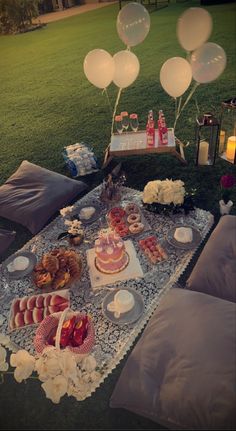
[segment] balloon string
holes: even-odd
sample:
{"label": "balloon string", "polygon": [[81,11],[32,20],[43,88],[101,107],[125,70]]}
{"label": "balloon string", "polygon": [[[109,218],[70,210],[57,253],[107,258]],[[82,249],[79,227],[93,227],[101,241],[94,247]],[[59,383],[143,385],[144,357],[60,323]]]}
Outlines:
{"label": "balloon string", "polygon": [[119,89],[116,100],[114,108],[112,121],[111,132],[111,138],[112,138],[114,123],[114,121],[116,113],[117,108],[121,94],[122,90],[122,88],[119,88]]}
{"label": "balloon string", "polygon": [[182,101],[182,96],[180,96],[179,103],[177,111],[177,117],[179,115]]}
{"label": "balloon string", "polygon": [[104,88],[102,92],[103,94],[104,92],[107,98],[108,104],[110,109],[111,115],[112,113],[112,108],[109,96],[107,89],[108,88]]}
{"label": "balloon string", "polygon": [[175,119],[177,116],[177,97],[173,98],[175,99]]}
{"label": "balloon string", "polygon": [[195,91],[199,85],[198,81],[197,83],[196,81],[192,89],[183,105],[179,110],[179,112],[177,114],[174,125],[174,129],[175,129],[177,122],[177,121],[179,118],[183,110],[193,95]]}

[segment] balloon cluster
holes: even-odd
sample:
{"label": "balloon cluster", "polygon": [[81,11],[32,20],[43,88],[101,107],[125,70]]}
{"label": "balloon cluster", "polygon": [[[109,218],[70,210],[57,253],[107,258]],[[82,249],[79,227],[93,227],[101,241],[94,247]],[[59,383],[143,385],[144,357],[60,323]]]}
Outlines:
{"label": "balloon cluster", "polygon": [[143,41],[149,32],[150,26],[150,17],[148,12],[145,7],[138,3],[129,3],[121,9],[117,17],[117,31],[120,38],[127,46],[128,49],[117,52],[113,57],[106,51],[102,49],[94,49],[87,54],[84,60],[84,72],[88,80],[95,86],[102,89],[106,89],[112,81],[119,89],[123,89],[131,85],[136,79],[139,73],[140,67],[139,61],[136,55],[130,51],[130,47],[135,46]]}
{"label": "balloon cluster", "polygon": [[212,30],[212,20],[211,16],[204,8],[194,7],[186,10],[179,19],[177,25],[177,35],[180,45],[188,52],[188,60],[178,57],[174,57],[167,60],[163,65],[160,72],[160,81],[163,88],[169,95],[175,98],[182,96],[189,86],[193,78],[195,81],[195,87],[202,83],[208,83],[213,81],[219,77],[224,70],[226,65],[226,55],[224,49],[220,46],[211,42],[207,42]]}

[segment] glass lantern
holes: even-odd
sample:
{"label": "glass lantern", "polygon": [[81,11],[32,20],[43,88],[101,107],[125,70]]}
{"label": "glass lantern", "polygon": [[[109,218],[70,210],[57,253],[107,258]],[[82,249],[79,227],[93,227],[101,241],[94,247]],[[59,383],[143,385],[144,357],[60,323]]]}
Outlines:
{"label": "glass lantern", "polygon": [[219,126],[219,122],[211,113],[207,113],[197,118],[196,131],[196,160],[195,165],[214,165],[216,156],[218,142]]}
{"label": "glass lantern", "polygon": [[232,98],[221,103],[221,114],[220,127],[219,140],[218,153],[221,158],[233,164],[236,164],[236,98]]}

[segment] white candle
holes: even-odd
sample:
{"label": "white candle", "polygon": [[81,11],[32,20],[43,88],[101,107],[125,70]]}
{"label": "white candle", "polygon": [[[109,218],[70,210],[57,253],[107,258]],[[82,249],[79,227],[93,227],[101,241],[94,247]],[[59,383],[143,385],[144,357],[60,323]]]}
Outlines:
{"label": "white candle", "polygon": [[208,161],[209,143],[205,141],[201,141],[199,146],[198,163],[200,165],[206,165]]}
{"label": "white candle", "polygon": [[220,132],[219,147],[219,154],[223,153],[224,152],[225,138],[225,131],[221,130]]}
{"label": "white candle", "polygon": [[234,161],[236,148],[236,136],[232,136],[228,138],[226,153],[226,156],[227,160],[232,161]]}

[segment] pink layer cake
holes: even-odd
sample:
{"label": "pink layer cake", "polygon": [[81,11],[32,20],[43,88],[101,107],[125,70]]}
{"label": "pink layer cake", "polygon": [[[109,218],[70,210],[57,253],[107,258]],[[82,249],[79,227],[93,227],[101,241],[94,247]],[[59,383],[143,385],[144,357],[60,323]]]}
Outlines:
{"label": "pink layer cake", "polygon": [[99,238],[95,241],[95,245],[96,265],[99,270],[104,273],[111,274],[119,272],[125,268],[128,264],[129,258],[125,250],[124,241],[120,237],[120,236],[111,230],[105,231],[99,231]]}

